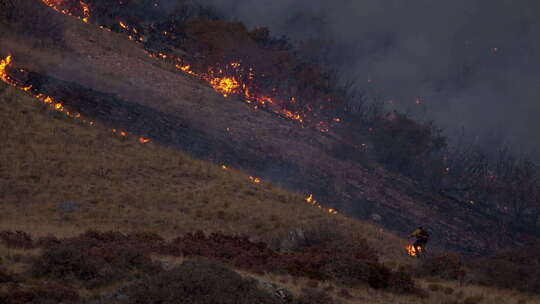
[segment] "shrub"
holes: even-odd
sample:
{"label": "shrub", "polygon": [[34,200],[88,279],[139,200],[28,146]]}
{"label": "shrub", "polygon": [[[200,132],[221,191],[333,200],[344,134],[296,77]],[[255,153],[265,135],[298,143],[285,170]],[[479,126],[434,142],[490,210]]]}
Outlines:
{"label": "shrub", "polygon": [[206,261],[198,260],[196,261],[187,261],[178,267],[169,271],[162,272],[157,275],[147,277],[143,281],[128,288],[129,302],[134,304],[143,303],[160,303],[164,304],[171,303],[202,304],[256,303],[267,304],[279,304],[279,300],[273,296],[257,288],[256,281],[245,279],[235,272],[218,264]]}
{"label": "shrub", "polygon": [[84,236],[69,240],[65,240],[45,248],[42,254],[32,266],[32,272],[35,277],[48,277],[60,279],[76,279],[82,281],[91,288],[105,285],[116,280],[124,279],[130,275],[139,271],[144,272],[150,272],[159,268],[141,251],[135,247],[120,243],[98,241]]}
{"label": "shrub", "polygon": [[36,304],[76,303],[80,303],[80,298],[78,293],[74,289],[60,285],[50,284],[27,287],[18,286],[6,293],[0,293],[0,303],[11,304],[29,303]]}

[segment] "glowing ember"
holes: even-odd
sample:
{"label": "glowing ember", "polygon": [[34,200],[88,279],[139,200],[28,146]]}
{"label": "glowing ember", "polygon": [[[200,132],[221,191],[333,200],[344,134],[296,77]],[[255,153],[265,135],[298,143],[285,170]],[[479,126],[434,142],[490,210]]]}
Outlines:
{"label": "glowing ember", "polygon": [[250,176],[249,178],[252,182],[257,184],[261,183],[261,179],[256,177]]}
{"label": "glowing ember", "polygon": [[227,170],[228,168],[228,166],[224,165],[223,165],[220,167],[224,170]]}
{"label": "glowing ember", "polygon": [[120,21],[119,23],[120,27],[122,27],[124,29],[129,30],[129,28],[124,22]]}
{"label": "glowing ember", "polygon": [[309,194],[309,196],[305,199],[307,203],[313,204],[313,205],[317,203],[317,201],[313,198],[313,194]]}
{"label": "glowing ember", "polygon": [[145,143],[149,143],[151,140],[147,138],[141,137],[139,138],[139,142],[143,144]]}

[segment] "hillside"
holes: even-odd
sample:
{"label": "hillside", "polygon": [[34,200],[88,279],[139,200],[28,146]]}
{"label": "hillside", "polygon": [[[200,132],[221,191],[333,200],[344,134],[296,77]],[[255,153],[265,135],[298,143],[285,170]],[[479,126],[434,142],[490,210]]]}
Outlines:
{"label": "hillside", "polygon": [[[254,110],[253,106],[236,99],[225,98],[206,83],[175,68],[174,63],[148,56],[142,47],[124,36],[56,13],[51,18],[62,20],[61,42],[49,37],[0,32],[0,58],[11,54],[13,63],[6,68],[8,80],[16,87],[0,84],[0,298],[15,289],[19,295],[8,300],[25,304],[25,298],[39,303],[39,294],[68,300],[74,291],[82,298],[101,297],[98,303],[127,303],[128,299],[104,297],[132,284],[159,285],[159,280],[187,279],[173,271],[184,261],[202,257],[219,261],[243,276],[275,285],[291,292],[297,303],[536,303],[537,297],[503,289],[474,286],[483,281],[473,276],[463,279],[461,258],[442,252],[446,248],[483,252],[497,242],[484,240],[496,223],[470,206],[463,206],[421,188],[411,180],[376,166],[338,158],[331,152],[339,138],[268,111]],[[436,259],[421,262],[406,256],[404,235],[419,223],[426,223],[436,231],[432,249]],[[203,264],[193,270],[188,262],[179,269],[195,271],[199,268],[225,276],[214,280],[231,280],[250,290],[229,271]],[[88,267],[88,272],[104,281],[89,279],[66,264]],[[310,205],[306,199],[311,193],[322,208]],[[46,105],[44,95],[59,101]],[[131,297],[142,297],[136,290],[128,291]],[[535,290],[535,280],[525,290]],[[163,278],[151,275],[163,272]]]}
{"label": "hillside", "polygon": [[[403,252],[406,242],[374,225],[325,212],[306,203],[305,198],[286,191],[266,182],[255,184],[243,173],[191,158],[183,153],[152,143],[141,144],[134,136],[122,137],[101,126],[92,127],[51,110],[23,92],[1,85],[0,107],[3,143],[1,157],[2,200],[0,230],[28,232],[34,238],[53,236],[63,238],[75,237],[87,230],[114,231],[129,233],[158,233],[169,238],[200,230],[206,233],[221,232],[230,235],[247,235],[252,239],[280,245],[279,240],[288,240],[287,235],[292,228],[302,228],[308,237],[317,239],[324,235],[346,235],[355,239],[365,238],[389,265],[410,267],[415,263]],[[280,286],[298,295],[305,293],[307,288],[334,290],[326,293],[346,303],[394,303],[398,300],[403,303],[438,303],[449,296],[472,301],[483,298],[485,303],[491,303],[489,299],[508,299],[496,303],[515,303],[514,300],[529,299],[526,303],[535,303],[534,298],[506,291],[497,291],[472,285],[463,287],[456,282],[449,282],[435,278],[418,281],[419,286],[431,290],[429,299],[401,295],[360,287],[343,289],[331,282],[315,284],[313,280],[287,275],[270,273],[262,275],[239,269],[242,275]],[[22,281],[39,255],[39,249],[28,250],[6,242],[0,249],[1,265]],[[115,292],[117,284],[95,290],[79,289],[79,293],[91,295]],[[180,264],[184,259],[166,255],[154,257],[169,267]],[[27,282],[16,291],[24,295],[27,289],[35,293],[39,285]],[[452,290],[453,296],[443,293]]]}
{"label": "hillside", "polygon": [[[56,16],[69,24],[64,33],[65,49],[61,52],[45,50],[39,55],[26,51],[19,42],[6,39],[0,49],[3,54],[12,53],[16,66],[36,72],[34,88],[45,94],[64,98],[63,102],[78,112],[83,112],[113,128],[122,129],[149,137],[155,142],[183,150],[193,156],[242,170],[252,175],[306,195],[312,192],[320,202],[345,214],[368,220],[374,214],[381,215],[381,224],[387,228],[400,233],[406,233],[421,224],[429,226],[437,233],[436,245],[471,252],[482,252],[512,240],[503,235],[495,242],[484,242],[492,227],[497,225],[497,221],[468,204],[462,204],[422,189],[412,180],[384,170],[379,166],[335,157],[333,148],[340,145],[339,139],[311,128],[301,128],[298,123],[265,111],[254,110],[251,105],[232,99],[226,99],[204,83],[176,69],[173,62],[149,57],[141,46],[116,33],[109,32],[64,16]],[[106,108],[127,104],[120,114],[111,112]],[[26,75],[20,75],[22,82],[33,83]],[[110,105],[95,100],[105,98]],[[135,115],[135,120],[126,118]]]}

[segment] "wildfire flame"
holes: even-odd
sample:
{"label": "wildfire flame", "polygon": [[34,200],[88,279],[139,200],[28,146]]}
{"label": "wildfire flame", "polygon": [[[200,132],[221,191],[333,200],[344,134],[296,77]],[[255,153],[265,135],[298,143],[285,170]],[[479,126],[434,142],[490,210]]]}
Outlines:
{"label": "wildfire flame", "polygon": [[[176,60],[176,68],[187,74],[191,75],[209,83],[214,90],[225,97],[229,97],[234,95],[243,97],[246,103],[250,104],[255,103],[254,108],[265,107],[272,105],[271,111],[303,124],[307,116],[305,112],[299,111],[291,111],[283,108],[277,100],[273,97],[254,93],[254,90],[246,83],[240,79],[246,79],[252,82],[256,77],[256,73],[252,67],[245,69],[240,62],[232,62],[226,65],[226,69],[215,67],[208,67],[206,72],[195,72],[192,65],[179,58],[161,53],[153,53],[145,51],[149,57],[167,59],[172,59]],[[80,5],[84,16],[76,16],[66,9],[61,10],[59,7],[64,4],[65,0],[41,0],[47,5],[57,11],[81,19],[84,23],[89,23],[90,17],[90,9],[88,5],[81,0]],[[131,27],[120,20],[119,25],[124,30],[133,32],[136,36],[130,35],[127,37],[131,40],[144,42],[145,38],[139,35],[137,29]],[[330,208],[324,208],[314,199],[311,193],[306,199],[307,202],[331,214],[338,214],[337,210]],[[326,122],[319,122],[314,125],[323,133],[329,132],[330,128],[330,124]],[[2,80],[9,83],[5,68],[0,70],[0,76]],[[252,182],[258,184],[262,182],[260,178],[249,176]],[[295,104],[298,102],[296,97],[292,96],[287,101],[291,104]],[[64,109],[61,103],[55,103],[55,109],[64,111]],[[150,142],[150,140],[140,136],[139,143],[145,143]],[[334,118],[333,123],[341,123],[341,118]],[[120,131],[118,134],[122,136],[127,136],[126,132]],[[2,62],[5,66],[12,60],[8,57],[6,63]],[[308,112],[313,110],[309,105],[305,108]],[[272,92],[277,95],[277,88],[273,88]],[[167,36],[170,33],[164,30],[163,35]],[[111,29],[100,26],[100,28],[111,31]],[[229,169],[224,164],[221,169]],[[230,76],[235,73],[239,77]],[[113,133],[118,133],[114,128]],[[27,91],[31,88],[23,88]],[[331,103],[331,98],[327,100]],[[91,121],[90,125],[95,125]],[[264,73],[260,75],[265,77]]]}
{"label": "wildfire flame", "polygon": [[[192,64],[185,62],[180,58],[158,52],[159,53],[153,53],[146,51],[148,55],[155,58],[168,59],[173,59],[177,62],[176,67],[180,70],[188,74],[198,78],[206,82],[217,92],[227,98],[234,96],[242,97],[247,104],[254,104],[253,109],[265,108],[275,113],[303,124],[308,120],[308,113],[314,110],[310,106],[306,106],[303,110],[291,110],[285,109],[283,105],[287,103],[292,104],[298,103],[297,97],[293,96],[289,98],[278,98],[280,95],[277,88],[271,89],[271,96],[253,92],[257,91],[252,84],[255,81],[258,74],[253,67],[246,67],[240,62],[233,61],[223,66],[208,67],[203,71],[195,71]],[[89,23],[91,15],[90,8],[88,4],[82,0],[79,3],[82,13],[76,13],[64,8],[67,4],[67,0],[40,0],[56,11],[81,19],[84,23]],[[133,41],[140,42],[146,42],[145,37],[141,36],[136,28],[129,26],[125,21],[120,21],[119,26],[124,30],[130,32],[128,38]],[[341,123],[341,119],[335,119],[330,122],[320,122],[313,125],[321,132],[326,133],[330,131],[330,124]],[[171,35],[166,30],[161,33],[165,36]],[[259,73],[261,77],[265,77],[265,73]],[[111,29],[100,26],[102,28],[111,31]],[[331,98],[327,100],[331,103]]]}
{"label": "wildfire flame", "polygon": [[145,143],[149,143],[151,140],[147,138],[143,137],[140,137],[139,140],[139,142],[143,144]]}
{"label": "wildfire flame", "polygon": [[249,176],[249,178],[252,182],[257,184],[261,183],[261,179],[257,177]]}
{"label": "wildfire flame", "polygon": [[[64,113],[68,117],[77,119],[81,118],[81,114],[76,112],[72,112],[64,107],[64,103],[58,100],[53,97],[40,93],[36,93],[32,91],[32,86],[25,86],[21,85],[11,78],[8,73],[8,69],[12,63],[12,56],[8,55],[7,57],[0,59],[0,80],[9,85],[15,87],[24,91],[30,94],[35,98],[40,101],[48,105],[56,111]],[[113,128],[111,131],[125,138],[129,134],[125,131],[119,131]],[[140,137],[139,142],[143,144],[150,142],[150,139],[144,137]],[[95,122],[88,120],[82,120],[83,123],[87,123],[91,126],[95,126]]]}
{"label": "wildfire flame", "polygon": [[83,11],[83,16],[82,21],[86,23],[89,23],[90,15],[90,10],[88,4],[87,4],[82,1],[79,2]]}
{"label": "wildfire flame", "polygon": [[317,200],[314,199],[313,194],[309,194],[305,199],[306,202],[318,208],[323,210],[328,213],[333,215],[338,214],[338,211],[332,208],[326,208],[317,203]]}
{"label": "wildfire flame", "polygon": [[418,246],[418,252],[416,247],[412,245],[408,245],[406,248],[406,250],[407,254],[411,256],[416,257],[422,252],[422,247]]}
{"label": "wildfire flame", "polygon": [[82,16],[77,16],[75,15],[67,9],[62,9],[61,6],[65,5],[65,0],[41,0],[44,4],[48,5],[48,6],[56,11],[79,19],[86,23],[89,23],[90,21],[91,14],[90,10],[89,5],[81,0],[79,3],[80,7],[82,11]]}

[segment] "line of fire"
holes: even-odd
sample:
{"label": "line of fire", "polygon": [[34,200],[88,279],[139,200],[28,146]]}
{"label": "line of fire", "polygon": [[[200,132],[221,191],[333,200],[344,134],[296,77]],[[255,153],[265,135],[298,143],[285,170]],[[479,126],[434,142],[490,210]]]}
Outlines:
{"label": "line of fire", "polygon": [[[76,119],[89,126],[96,126],[96,123],[92,117],[96,115],[95,109],[97,104],[84,105],[84,99],[78,98],[70,98],[60,99],[42,92],[40,86],[34,84],[39,83],[44,83],[45,76],[30,72],[21,68],[15,68],[13,65],[13,59],[11,55],[0,59],[0,80],[9,85],[26,92],[41,102],[47,105],[53,110],[65,114],[68,118]],[[337,214],[338,212],[332,208],[326,208],[319,204],[313,199],[313,195],[311,194],[306,197],[305,201],[310,204],[330,214]],[[112,128],[110,131],[122,137],[126,137],[131,133],[121,129]],[[151,139],[140,135],[137,140],[142,144],[150,143]],[[255,184],[259,184],[263,181],[257,177],[250,176],[249,180]],[[87,115],[82,115],[79,111],[73,110],[76,108],[86,108]],[[225,170],[230,169],[225,165],[220,167]],[[52,81],[49,78],[48,82]],[[92,110],[87,110],[92,107]]]}
{"label": "line of fire", "polygon": [[[175,66],[179,70],[207,82],[216,92],[227,98],[237,98],[249,104],[255,109],[262,109],[298,122],[303,127],[311,126],[324,133],[330,132],[332,126],[341,123],[342,119],[338,117],[325,117],[318,112],[325,111],[325,105],[317,105],[317,109],[309,100],[302,102],[299,97],[288,91],[287,88],[263,85],[268,79],[265,71],[257,71],[255,67],[245,65],[241,59],[227,61],[226,59],[211,66],[200,64],[196,59],[182,58],[163,48],[157,47],[148,42],[144,29],[134,21],[130,22],[115,16],[115,23],[103,24],[96,24],[102,28],[117,32],[125,33],[130,40],[143,44],[149,56],[166,60]],[[41,0],[51,8],[61,13],[75,17],[86,23],[94,23],[90,8],[95,4],[90,0]],[[160,35],[165,41],[176,35],[172,24],[170,29],[154,29],[152,35]],[[331,96],[325,96],[324,102],[330,104],[334,101]],[[108,5],[121,7],[126,4],[121,1]],[[159,1],[153,1],[153,7],[159,7]]]}
{"label": "line of fire", "polygon": [[[332,123],[341,123],[340,118],[334,118],[329,122],[322,121],[316,122],[308,115],[313,109],[309,106],[301,110],[288,110],[285,104],[294,105],[297,101],[296,97],[290,97],[285,100],[281,100],[276,96],[280,95],[277,88],[272,88],[269,95],[258,93],[257,77],[264,77],[264,73],[257,73],[252,67],[244,67],[241,62],[232,62],[219,66],[195,69],[194,65],[177,56],[169,55],[163,50],[158,51],[145,48],[148,56],[170,61],[178,70],[198,78],[206,82],[218,93],[227,98],[233,97],[240,98],[247,103],[252,105],[254,109],[263,109],[298,122],[303,127],[309,124],[313,126],[323,133],[329,132]],[[38,100],[48,105],[54,110],[62,113],[71,118],[77,119],[90,126],[97,125],[91,114],[83,115],[77,111],[75,106],[69,104],[69,99],[64,100],[42,93],[32,83],[32,78],[44,77],[23,69],[12,68],[12,56],[1,59],[0,66],[0,78],[3,82],[20,89],[30,94]],[[40,0],[55,11],[78,19],[85,23],[92,23],[91,6],[91,1],[85,0]],[[140,30],[124,21],[119,20],[116,27],[98,26],[102,29],[127,33],[129,39],[140,43],[147,41]],[[323,207],[313,198],[313,194],[309,194],[305,199],[307,203],[330,214],[338,214],[336,209]],[[116,128],[111,128],[110,131],[122,137],[127,137],[130,132]],[[152,140],[147,136],[138,136],[138,141],[142,144],[148,143]],[[250,181],[256,184],[261,183],[262,179],[250,176]],[[163,30],[162,36],[166,37],[172,33]],[[155,2],[154,6],[159,6],[159,2]],[[121,0],[117,5],[122,5]]]}

